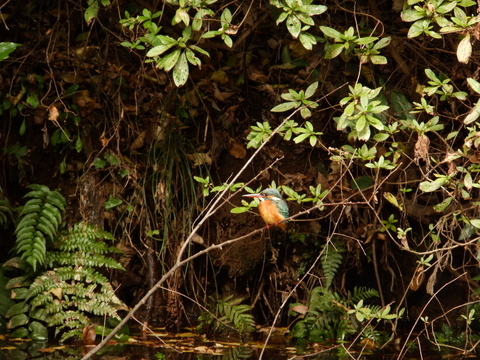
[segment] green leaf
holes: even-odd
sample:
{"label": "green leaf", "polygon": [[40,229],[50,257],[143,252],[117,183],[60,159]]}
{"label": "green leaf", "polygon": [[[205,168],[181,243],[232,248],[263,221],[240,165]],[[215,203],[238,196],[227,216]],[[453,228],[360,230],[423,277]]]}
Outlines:
{"label": "green leaf", "polygon": [[174,82],[177,87],[181,87],[182,86],[186,83],[188,79],[189,71],[188,63],[185,52],[182,52],[178,61],[175,66],[173,73],[173,76]]}
{"label": "green leaf", "polygon": [[181,54],[181,50],[177,48],[172,52],[168,54],[160,60],[159,65],[161,62],[161,68],[165,68],[163,69],[168,72],[169,71],[175,66]]}
{"label": "green leaf", "polygon": [[48,331],[46,327],[41,323],[37,321],[34,321],[29,324],[28,328],[30,332],[29,336],[32,340],[37,341],[44,341],[48,340]]}
{"label": "green leaf", "polygon": [[480,229],[480,219],[472,219],[468,221],[470,222],[469,223],[474,227],[478,229]]}
{"label": "green leaf", "polygon": [[373,181],[371,178],[365,175],[364,175],[350,181],[351,188],[355,191],[359,190],[363,190],[366,189],[372,185]]}
{"label": "green leaf", "polygon": [[15,304],[9,308],[5,315],[5,317],[9,318],[19,314],[23,314],[27,312],[28,312],[29,308],[28,304],[25,302],[20,302]]}
{"label": "green leaf", "polygon": [[97,169],[102,169],[104,168],[106,164],[105,160],[104,160],[100,158],[95,158],[94,163],[94,167]]}
{"label": "green leaf", "polygon": [[385,56],[375,55],[374,56],[370,56],[369,58],[372,63],[372,64],[379,65],[386,65],[388,62],[386,57]]}
{"label": "green leaf", "polygon": [[343,34],[332,28],[325,26],[320,26],[320,30],[328,37],[335,39],[337,41],[343,41]]}
{"label": "green leaf", "polygon": [[216,36],[221,34],[223,32],[219,31],[209,31],[204,33],[203,33],[201,37],[204,38],[212,38]]}
{"label": "green leaf", "polygon": [[444,182],[436,181],[432,182],[426,181],[422,182],[421,182],[419,186],[421,191],[426,192],[432,192],[437,190],[443,186],[444,184]]}
{"label": "green leaf", "polygon": [[416,10],[414,9],[407,9],[401,13],[401,19],[406,22],[413,22],[424,18],[424,15]]}
{"label": "green leaf", "polygon": [[176,44],[174,43],[170,44],[167,45],[163,44],[154,47],[147,52],[146,56],[151,57],[158,56],[162,54],[168,50],[173,46]]}
{"label": "green leaf", "polygon": [[110,210],[121,205],[123,202],[122,200],[114,197],[110,195],[109,199],[105,202],[105,210]]}
{"label": "green leaf", "polygon": [[321,5],[304,5],[300,7],[299,10],[302,11],[310,16],[317,15],[319,15],[323,13],[328,9],[327,6]]}
{"label": "green leaf", "polygon": [[408,99],[402,92],[392,91],[390,94],[390,100],[391,104],[396,116],[403,120],[415,120],[416,118],[415,114],[410,113],[413,107],[412,103]]}
{"label": "green leaf", "polygon": [[315,38],[312,34],[305,32],[301,32],[299,36],[299,40],[305,49],[310,50],[314,49],[313,48],[313,45],[317,44],[317,42]]}
{"label": "green leaf", "polygon": [[287,12],[283,12],[281,13],[280,13],[276,21],[276,23],[277,25],[284,21],[288,17],[289,13]]}
{"label": "green leaf", "polygon": [[235,207],[237,208],[232,208],[230,211],[231,213],[236,214],[244,213],[248,211],[249,211],[249,207]]}
{"label": "green leaf", "polygon": [[233,45],[233,41],[231,37],[225,34],[221,37],[223,37],[224,42],[227,46],[231,48]]}
{"label": "green leaf", "polygon": [[40,103],[36,94],[34,93],[29,93],[26,100],[27,104],[34,108],[34,109],[38,107],[39,103]]}
{"label": "green leaf", "polygon": [[10,337],[13,338],[26,338],[29,334],[29,332],[27,328],[23,327],[19,328],[18,328],[10,334]]}
{"label": "green leaf", "polygon": [[24,118],[20,127],[19,131],[19,135],[22,136],[25,134],[26,128],[26,119]]}
{"label": "green leaf", "polygon": [[476,93],[480,94],[480,83],[474,79],[472,78],[467,78],[467,81],[469,85]]}
{"label": "green leaf", "polygon": [[7,58],[8,58],[10,53],[14,51],[15,49],[21,45],[21,44],[10,42],[1,42],[0,45],[0,61],[2,61]]}
{"label": "green leaf", "polygon": [[282,112],[287,111],[300,106],[301,104],[298,102],[286,102],[281,104],[280,104],[271,109],[272,112]]}
{"label": "green leaf", "polygon": [[84,15],[84,19],[87,24],[91,24],[90,23],[93,19],[97,17],[99,9],[98,1],[94,0],[96,1],[91,1],[89,5],[85,11]]}
{"label": "green leaf", "polygon": [[437,212],[442,212],[449,206],[453,199],[453,197],[448,197],[445,199],[440,203],[433,206],[433,209]]}
{"label": "green leaf", "polygon": [[305,119],[311,117],[312,113],[311,115],[311,110],[309,108],[305,107],[303,107],[300,111],[301,116]]}
{"label": "green leaf", "polygon": [[464,120],[465,125],[466,124],[469,124],[477,120],[480,116],[480,101],[478,101],[475,105],[474,107],[466,117]]}
{"label": "green leaf", "polygon": [[410,28],[407,35],[408,38],[413,38],[419,36],[425,32],[428,29],[431,22],[430,20],[419,20],[414,23]]}
{"label": "green leaf", "polygon": [[470,39],[470,34],[467,34],[460,42],[457,48],[457,52],[456,53],[458,61],[461,63],[467,64],[472,54],[472,45]]}
{"label": "green leaf", "polygon": [[381,38],[374,46],[374,49],[378,50],[379,49],[383,48],[389,45],[391,41],[391,37],[383,37],[385,38]]}
{"label": "green leaf", "polygon": [[318,87],[318,82],[314,82],[306,89],[305,94],[305,98],[307,99],[313,96],[315,93]]}
{"label": "green leaf", "polygon": [[289,15],[286,22],[287,28],[290,33],[294,38],[298,38],[299,35],[301,31],[301,23],[299,19],[294,15]]}
{"label": "green leaf", "polygon": [[231,11],[227,8],[226,7],[222,13],[221,18],[222,22],[229,24],[232,22],[232,16]]}
{"label": "green leaf", "polygon": [[326,51],[325,56],[326,59],[332,59],[340,55],[344,48],[344,44],[332,44],[334,45],[330,45]]}
{"label": "green leaf", "polygon": [[8,329],[13,329],[20,326],[27,324],[29,320],[28,316],[22,313],[23,314],[19,314],[12,317],[8,323],[7,326]]}

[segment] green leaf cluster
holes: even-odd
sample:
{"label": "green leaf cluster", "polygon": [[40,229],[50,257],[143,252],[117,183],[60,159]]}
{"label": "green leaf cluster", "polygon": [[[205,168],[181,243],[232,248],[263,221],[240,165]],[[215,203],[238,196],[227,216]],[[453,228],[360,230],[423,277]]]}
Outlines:
{"label": "green leaf cluster", "polygon": [[408,32],[408,37],[412,38],[424,35],[437,39],[442,39],[442,34],[453,33],[460,33],[464,36],[457,46],[457,58],[460,63],[468,63],[472,53],[472,47],[471,38],[476,32],[475,26],[480,20],[476,10],[477,2],[470,0],[462,0],[458,1],[454,0],[409,0],[401,14],[402,20],[406,22],[413,22]]}
{"label": "green leaf cluster", "polygon": [[357,36],[353,27],[351,27],[342,33],[330,27],[324,26],[320,26],[320,29],[326,37],[331,39],[335,42],[332,44],[326,41],[325,48],[325,58],[332,59],[343,53],[347,59],[351,53],[359,58],[361,65],[370,62],[376,65],[383,65],[387,63],[386,57],[380,55],[380,49],[387,47],[390,44],[391,38],[387,37],[380,39],[374,36],[364,36],[366,37]]}
{"label": "green leaf cluster", "polygon": [[288,93],[281,94],[282,99],[286,100],[287,102],[278,105],[271,109],[272,112],[282,112],[287,111],[293,109],[301,108],[300,113],[303,118],[307,118],[311,116],[311,109],[318,107],[318,103],[307,99],[312,97],[315,93],[318,87],[318,82],[313,82],[305,91],[301,90],[298,92],[292,89],[288,89]]}
{"label": "green leaf cluster", "polygon": [[382,113],[390,108],[382,103],[382,101],[377,99],[381,92],[382,88],[371,89],[358,83],[354,86],[349,86],[350,91],[349,95],[341,100],[340,104],[345,107],[341,116],[334,118],[337,123],[337,130],[343,130],[349,127],[350,131],[349,138],[366,141],[370,140],[372,133],[372,128],[382,131],[386,129]]}
{"label": "green leaf cluster", "polygon": [[324,5],[318,5],[312,4],[313,0],[270,0],[270,4],[281,10],[276,20],[277,25],[285,21],[289,33],[296,39],[298,38],[302,44],[307,50],[311,50],[313,46],[317,43],[315,36],[308,32],[309,28],[315,25],[314,21],[312,17],[324,13],[328,8]]}

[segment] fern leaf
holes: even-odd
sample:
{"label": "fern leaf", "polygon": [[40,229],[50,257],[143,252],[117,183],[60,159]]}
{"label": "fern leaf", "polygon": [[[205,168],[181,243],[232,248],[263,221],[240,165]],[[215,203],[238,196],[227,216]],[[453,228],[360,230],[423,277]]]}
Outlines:
{"label": "fern leaf", "polygon": [[13,212],[12,207],[10,203],[7,198],[2,195],[0,195],[0,225],[4,228],[6,228],[9,222],[13,222]]}
{"label": "fern leaf", "polygon": [[45,264],[47,241],[53,242],[61,222],[62,215],[66,202],[62,195],[55,191],[50,191],[45,185],[33,184],[27,187],[33,189],[24,196],[30,198],[24,206],[20,214],[20,219],[15,229],[16,241],[15,250],[32,268],[34,272],[37,270],[37,265],[43,266]]}
{"label": "fern leaf", "polygon": [[355,304],[362,300],[366,300],[374,297],[378,297],[379,295],[377,290],[365,287],[355,287],[353,293],[350,298],[350,304]]}
{"label": "fern leaf", "polygon": [[325,279],[325,288],[330,288],[336,273],[342,262],[343,257],[341,253],[345,250],[338,244],[335,244],[335,246],[329,242],[324,247],[323,253],[321,257],[321,262],[324,275]]}

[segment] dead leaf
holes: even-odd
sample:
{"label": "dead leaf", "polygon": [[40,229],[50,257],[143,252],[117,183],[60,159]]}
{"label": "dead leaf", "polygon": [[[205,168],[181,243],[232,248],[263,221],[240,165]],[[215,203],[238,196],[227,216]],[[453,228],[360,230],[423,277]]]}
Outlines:
{"label": "dead leaf", "polygon": [[264,83],[268,82],[269,78],[269,77],[262,72],[254,68],[249,68],[247,71],[248,78],[253,81]]}
{"label": "dead leaf", "polygon": [[101,135],[99,140],[100,140],[103,147],[107,146],[107,145],[110,140],[111,139],[107,138],[105,132],[103,132],[102,135]]}
{"label": "dead leaf", "polygon": [[222,101],[226,101],[226,100],[236,94],[234,93],[236,92],[221,92],[218,88],[216,84],[215,83],[213,84],[214,88],[214,97],[218,100],[224,102]]}
{"label": "dead leaf", "polygon": [[144,141],[147,134],[147,133],[144,129],[134,141],[131,145],[130,148],[131,150],[135,150],[142,147],[144,145]]}
{"label": "dead leaf", "polygon": [[187,154],[187,157],[193,162],[193,166],[197,166],[201,165],[206,164],[210,165],[212,162],[212,160],[209,154],[207,153],[195,153],[193,154]]}
{"label": "dead leaf", "polygon": [[402,236],[401,240],[401,244],[406,250],[410,250],[407,238],[404,234],[404,236]]}
{"label": "dead leaf", "polygon": [[52,121],[57,122],[57,120],[59,116],[59,112],[55,105],[53,103],[49,108],[48,120]]}
{"label": "dead leaf", "polygon": [[426,291],[428,294],[433,296],[435,292],[434,287],[435,283],[436,283],[438,267],[435,266],[434,269],[427,282],[426,289]]}
{"label": "dead leaf", "polygon": [[192,242],[202,245],[205,245],[204,239],[199,235],[195,233],[192,237]]}
{"label": "dead leaf", "polygon": [[297,305],[292,307],[291,306],[290,310],[294,311],[300,314],[306,314],[308,310],[308,306],[304,305]]}
{"label": "dead leaf", "polygon": [[48,291],[51,293],[59,299],[61,300],[62,298],[62,288],[54,288]]}
{"label": "dead leaf", "polygon": [[418,164],[419,159],[420,159],[424,160],[428,165],[429,163],[429,155],[428,151],[430,143],[429,139],[426,135],[422,134],[424,135],[419,135],[415,145],[415,151],[414,149],[415,156],[415,160]]}
{"label": "dead leaf", "polygon": [[417,291],[423,283],[425,275],[424,270],[424,266],[422,265],[420,265],[416,270],[414,275],[409,286],[412,291]]}
{"label": "dead leaf", "polygon": [[238,159],[244,159],[246,156],[247,155],[247,151],[243,144],[239,143],[234,140],[233,139],[230,143],[229,153],[234,157]]}
{"label": "dead leaf", "polygon": [[78,84],[83,82],[83,78],[76,72],[69,72],[62,75],[61,74],[61,79],[67,83],[70,84]]}
{"label": "dead leaf", "polygon": [[469,161],[475,164],[479,164],[480,162],[480,151],[475,151],[475,153],[469,156]]}
{"label": "dead leaf", "polygon": [[211,78],[213,81],[220,85],[226,85],[229,81],[229,79],[225,71],[224,71],[220,69],[212,73]]}
{"label": "dead leaf", "polygon": [[75,97],[75,103],[78,107],[83,108],[87,108],[90,109],[88,110],[101,108],[100,104],[98,104],[95,100],[91,98],[88,90],[81,90]]}

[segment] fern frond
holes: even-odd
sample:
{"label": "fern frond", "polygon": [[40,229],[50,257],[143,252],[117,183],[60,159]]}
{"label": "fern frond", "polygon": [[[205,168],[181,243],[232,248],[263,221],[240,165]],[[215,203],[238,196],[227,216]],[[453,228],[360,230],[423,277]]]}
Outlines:
{"label": "fern frond", "polygon": [[251,309],[251,307],[247,305],[243,305],[239,304],[244,299],[240,298],[234,298],[231,294],[221,302],[220,311],[222,316],[221,320],[223,320],[230,324],[235,328],[242,334],[255,331],[255,321],[252,315],[248,313]]}
{"label": "fern frond", "polygon": [[355,304],[359,302],[361,300],[366,300],[375,297],[379,297],[379,292],[375,289],[364,287],[355,287],[353,291],[353,294],[350,295],[350,299],[349,300],[350,304]]}
{"label": "fern frond", "polygon": [[51,191],[44,185],[33,184],[28,186],[32,190],[24,196],[31,199],[23,206],[15,232],[16,238],[15,250],[32,268],[34,272],[37,270],[37,265],[43,266],[45,264],[47,241],[53,242],[59,228],[66,202],[62,195],[55,191]]}
{"label": "fern frond", "polygon": [[12,222],[13,224],[13,210],[11,205],[7,198],[2,194],[1,196],[0,194],[0,225],[4,228],[6,228],[9,223]]}
{"label": "fern frond", "polygon": [[338,243],[334,245],[330,242],[324,246],[323,253],[321,257],[321,262],[324,275],[325,279],[325,288],[330,288],[336,273],[342,262],[343,257],[342,254],[344,250]]}
{"label": "fern frond", "polygon": [[60,266],[73,266],[100,267],[123,270],[125,269],[115,260],[102,254],[120,253],[122,252],[115,247],[107,244],[100,240],[114,240],[113,235],[97,227],[81,222],[76,224],[65,233],[60,236],[57,245],[57,252],[48,252],[46,262],[49,267],[55,265]]}

